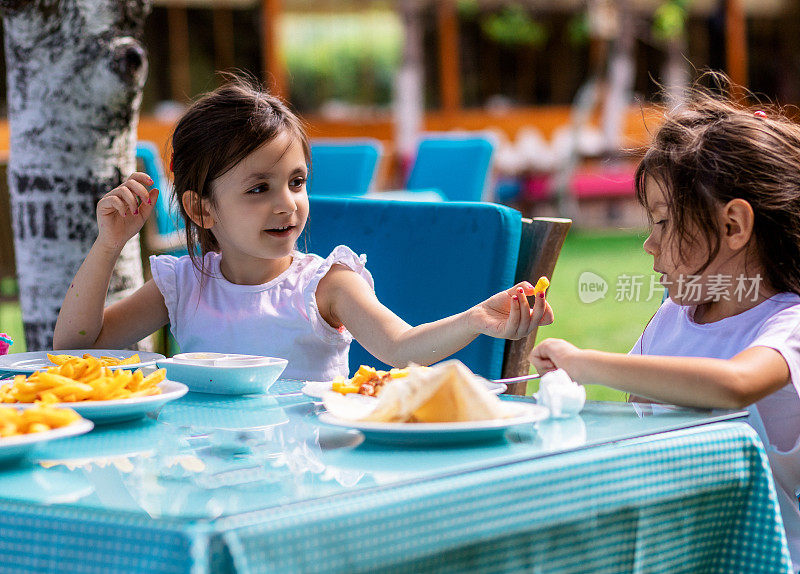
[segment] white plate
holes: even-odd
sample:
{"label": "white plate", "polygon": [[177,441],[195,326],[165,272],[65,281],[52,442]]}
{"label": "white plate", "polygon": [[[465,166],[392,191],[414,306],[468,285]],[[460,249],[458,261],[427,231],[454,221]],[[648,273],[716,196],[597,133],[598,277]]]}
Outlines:
{"label": "white plate", "polygon": [[[83,417],[97,423],[112,423],[139,418],[158,409],[166,403],[181,397],[188,392],[188,387],[184,384],[168,380],[164,380],[157,385],[163,390],[161,394],[142,397],[101,401],[90,401],[55,403],[55,406],[72,408]],[[32,408],[34,403],[7,403],[3,406],[13,406],[19,408]]]}
{"label": "white plate", "polygon": [[440,423],[393,423],[354,421],[336,418],[328,413],[319,414],[318,421],[328,425],[358,430],[364,434],[367,440],[384,443],[404,445],[427,445],[483,441],[502,437],[506,430],[517,425],[530,424],[546,419],[550,412],[543,406],[520,403],[516,403],[521,413],[511,418],[466,422]]}
{"label": "white plate", "polygon": [[[310,397],[317,398],[322,398],[325,392],[332,391],[332,381],[307,381],[301,390],[302,393]],[[491,393],[499,395],[506,391],[507,387],[504,383],[496,383],[485,379],[481,379]]]}
{"label": "white plate", "polygon": [[[30,433],[24,435],[0,438],[0,463],[13,459],[19,458],[27,454],[31,451],[39,444],[58,439],[70,437],[83,434],[91,430],[94,426],[92,422],[88,420],[82,419],[72,424],[59,428],[38,433]],[[16,405],[3,405],[6,406],[18,406]]]}
{"label": "white plate", "polygon": [[133,370],[143,367],[152,365],[158,360],[165,359],[162,354],[150,352],[126,350],[85,349],[77,350],[37,351],[5,355],[0,357],[0,371],[17,374],[30,374],[36,371],[55,366],[48,358],[46,354],[61,354],[74,355],[80,357],[87,353],[95,357],[107,356],[124,359],[138,353],[142,362],[134,364],[111,366],[110,369],[120,369]]}

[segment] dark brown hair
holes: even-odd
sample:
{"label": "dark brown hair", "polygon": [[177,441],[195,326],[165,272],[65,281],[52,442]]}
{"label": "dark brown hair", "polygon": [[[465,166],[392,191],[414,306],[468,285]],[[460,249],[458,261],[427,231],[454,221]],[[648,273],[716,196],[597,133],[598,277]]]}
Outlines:
{"label": "dark brown hair", "polygon": [[[271,95],[252,78],[239,74],[224,74],[225,84],[195,101],[178,122],[172,135],[172,169],[174,177],[174,197],[184,221],[188,251],[196,267],[203,272],[202,259],[207,252],[219,250],[219,245],[210,231],[195,224],[183,206],[183,195],[190,190],[195,192],[199,198],[214,201],[211,185],[214,180],[224,174],[247,156],[282,133],[288,133],[301,143],[309,170],[311,166],[310,146],[303,123],[280,98]],[[198,262],[197,246],[201,248]]]}
{"label": "dark brown hair", "polygon": [[697,273],[705,270],[719,252],[721,232],[717,220],[717,209],[734,199],[741,198],[750,204],[754,213],[754,228],[750,246],[763,268],[763,278],[772,289],[800,293],[800,127],[786,117],[776,105],[747,106],[735,103],[728,95],[732,85],[722,74],[705,74],[720,86],[728,86],[721,94],[699,87],[692,88],[687,102],[666,113],[664,122],[655,134],[637,169],[635,181],[638,201],[647,209],[645,185],[649,177],[662,188],[667,198],[670,230],[678,239],[678,254],[683,258],[685,247],[706,243],[709,257]]}

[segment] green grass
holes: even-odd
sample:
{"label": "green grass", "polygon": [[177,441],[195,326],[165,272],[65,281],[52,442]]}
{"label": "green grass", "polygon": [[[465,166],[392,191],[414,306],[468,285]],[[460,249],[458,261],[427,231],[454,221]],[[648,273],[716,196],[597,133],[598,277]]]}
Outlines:
{"label": "green grass", "polygon": [[[629,351],[660,304],[663,290],[659,285],[651,297],[650,277],[654,275],[652,269],[652,258],[643,251],[642,244],[646,236],[642,233],[626,232],[587,232],[571,231],[566,241],[555,269],[548,294],[548,300],[554,310],[555,320],[553,324],[539,329],[537,339],[562,338],[581,348],[591,348],[606,351],[625,353]],[[583,302],[579,294],[579,277],[586,271],[597,274],[607,282],[608,290],[604,297],[591,303]],[[625,393],[601,386],[588,385],[588,395],[595,400],[624,400]],[[641,285],[640,297],[636,301],[630,289],[625,290],[617,289],[626,283],[618,278],[623,275],[639,276]],[[530,393],[538,387],[538,383],[529,387]]]}

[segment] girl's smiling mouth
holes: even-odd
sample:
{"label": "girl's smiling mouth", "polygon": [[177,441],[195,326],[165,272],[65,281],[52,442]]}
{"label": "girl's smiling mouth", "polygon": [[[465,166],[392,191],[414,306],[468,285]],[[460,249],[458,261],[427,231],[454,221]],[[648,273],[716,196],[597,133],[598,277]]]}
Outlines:
{"label": "girl's smiling mouth", "polygon": [[290,225],[287,226],[269,229],[265,229],[264,232],[272,236],[279,237],[284,237],[291,234],[293,230],[294,230],[296,226]]}

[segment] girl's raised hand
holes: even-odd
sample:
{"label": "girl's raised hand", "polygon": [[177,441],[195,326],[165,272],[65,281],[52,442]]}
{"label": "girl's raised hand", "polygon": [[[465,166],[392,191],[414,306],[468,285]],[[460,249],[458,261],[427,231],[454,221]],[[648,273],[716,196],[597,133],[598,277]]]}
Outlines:
{"label": "girl's raised hand", "polygon": [[534,287],[528,282],[521,282],[510,289],[500,292],[469,310],[470,320],[476,332],[499,338],[505,338],[514,340],[524,338],[535,328],[540,325],[546,325],[552,323],[554,318],[553,311],[545,299],[544,294],[540,296],[534,296],[534,304],[532,308],[528,301],[528,296],[534,295]]}
{"label": "girl's raised hand", "polygon": [[134,172],[127,180],[101,198],[97,205],[98,237],[97,242],[110,249],[121,250],[127,241],[139,232],[155,206],[159,191],[155,188],[148,191],[148,187],[153,185],[153,180],[146,174],[139,172]]}

